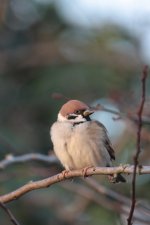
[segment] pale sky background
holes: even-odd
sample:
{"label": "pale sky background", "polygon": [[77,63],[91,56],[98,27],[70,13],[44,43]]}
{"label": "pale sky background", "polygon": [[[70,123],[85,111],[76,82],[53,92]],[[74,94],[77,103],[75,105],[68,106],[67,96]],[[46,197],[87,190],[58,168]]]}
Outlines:
{"label": "pale sky background", "polygon": [[[89,27],[100,27],[103,23],[109,22],[120,25],[130,31],[131,33],[136,35],[140,39],[141,45],[141,53],[146,63],[150,63],[150,0],[107,0],[103,1],[99,0],[54,0],[53,2],[58,10],[60,15],[69,23],[76,25],[74,26]],[[41,1],[37,0],[35,1]],[[44,0],[47,1],[49,0]]]}
{"label": "pale sky background", "polygon": [[[116,143],[114,142],[125,132],[126,128],[126,122],[125,124],[124,120],[118,119],[120,120],[115,120],[113,119],[118,117],[113,114],[108,112],[102,111],[96,111],[98,112],[93,112],[95,113],[91,115],[91,118],[99,121],[104,124],[106,128],[109,132],[109,135],[111,138],[112,143]],[[107,99],[101,99],[97,100],[90,105],[95,106],[98,104],[100,104],[104,106],[109,109],[114,110],[119,112],[119,110],[116,105],[109,100]]]}

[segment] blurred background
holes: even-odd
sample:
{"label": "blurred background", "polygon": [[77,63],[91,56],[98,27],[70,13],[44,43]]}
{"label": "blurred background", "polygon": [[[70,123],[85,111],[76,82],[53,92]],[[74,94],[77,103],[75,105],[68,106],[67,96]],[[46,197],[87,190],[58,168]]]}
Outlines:
{"label": "blurred background", "polygon": [[[99,103],[107,108],[126,114],[136,114],[141,94],[141,86],[140,79],[144,64],[150,65],[150,0],[128,0],[124,1],[114,0],[105,1],[93,0],[2,0],[0,4],[0,156],[1,160],[9,154],[20,155],[32,152],[46,154],[52,152],[52,144],[49,137],[49,128],[56,119],[59,109],[66,99],[78,99],[93,106]],[[105,225],[112,224],[126,224],[123,215],[115,209],[108,207],[116,203],[112,199],[106,198],[102,195],[98,195],[99,203],[87,198],[73,192],[73,183],[80,193],[80,180],[75,180],[67,182],[67,187],[60,184],[54,185],[48,189],[31,192],[15,202],[7,204],[20,223],[26,225],[73,224],[77,225],[84,224],[101,224]],[[108,130],[117,155],[116,165],[123,163],[132,163],[132,157],[136,147],[136,123],[127,119],[119,119],[113,114],[98,110],[93,117],[104,123]],[[51,166],[36,162],[13,165],[0,172],[0,193],[3,194],[13,190],[31,180],[41,179],[61,171],[61,167]],[[148,206],[150,197],[149,188],[150,180],[148,175],[137,178],[137,193],[138,199]],[[144,125],[142,136],[142,151],[139,162],[147,166],[150,162],[149,153],[150,131],[149,122]],[[130,188],[131,176],[127,177],[128,183],[124,185],[115,185],[109,184],[106,178],[100,177],[99,182],[121,194],[130,197]],[[149,120],[150,114],[150,80],[148,76],[147,85],[147,99],[144,110],[144,114]],[[4,224],[10,224],[8,217],[0,209],[0,217]],[[102,198],[107,204],[100,204]],[[149,224],[139,222],[136,224]]]}

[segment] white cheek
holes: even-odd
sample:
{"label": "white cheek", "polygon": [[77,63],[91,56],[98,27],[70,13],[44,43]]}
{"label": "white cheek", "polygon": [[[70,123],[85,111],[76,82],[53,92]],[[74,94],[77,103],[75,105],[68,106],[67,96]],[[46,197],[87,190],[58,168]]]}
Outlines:
{"label": "white cheek", "polygon": [[79,115],[72,121],[79,122],[83,121],[83,122],[87,120],[81,115]]}

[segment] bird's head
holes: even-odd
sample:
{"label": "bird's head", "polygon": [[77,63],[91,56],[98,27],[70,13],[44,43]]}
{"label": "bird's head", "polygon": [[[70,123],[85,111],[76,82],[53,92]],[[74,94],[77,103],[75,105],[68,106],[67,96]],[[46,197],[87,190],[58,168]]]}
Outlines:
{"label": "bird's head", "polygon": [[94,111],[90,109],[90,107],[84,103],[80,101],[76,100],[70,100],[62,106],[59,112],[58,117],[58,121],[63,122],[63,121],[67,121],[71,123],[81,123],[86,121],[90,121],[91,120],[90,117],[91,114],[95,112]]}

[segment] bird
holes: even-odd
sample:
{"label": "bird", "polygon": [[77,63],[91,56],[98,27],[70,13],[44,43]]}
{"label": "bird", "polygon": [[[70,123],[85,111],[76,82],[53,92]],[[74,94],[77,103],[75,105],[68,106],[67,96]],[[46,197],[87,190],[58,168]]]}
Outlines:
{"label": "bird", "polygon": [[[92,167],[102,166],[107,167],[113,167],[112,161],[115,160],[115,152],[108,136],[108,133],[104,125],[100,122],[96,120],[92,120],[90,117],[95,111],[85,103],[81,101],[77,100],[68,100],[60,109],[58,114],[57,121],[53,123],[50,129],[50,134],[53,145],[54,151],[57,157],[65,169],[67,171]],[[120,174],[112,174],[108,176],[110,181],[113,183],[126,182],[125,178]]]}

